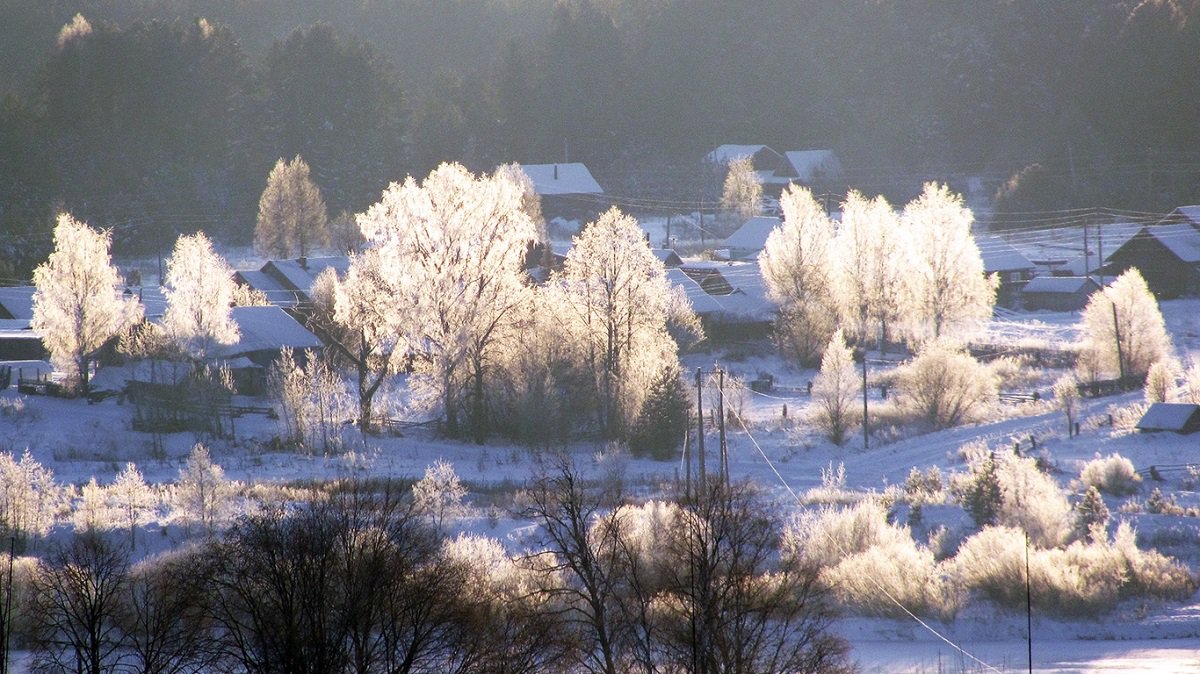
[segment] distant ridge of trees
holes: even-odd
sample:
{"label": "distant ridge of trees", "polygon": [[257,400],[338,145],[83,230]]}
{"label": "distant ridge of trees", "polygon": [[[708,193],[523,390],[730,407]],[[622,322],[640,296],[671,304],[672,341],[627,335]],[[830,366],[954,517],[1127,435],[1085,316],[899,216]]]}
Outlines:
{"label": "distant ridge of trees", "polygon": [[454,160],[477,172],[511,161],[581,160],[621,178],[629,166],[674,166],[681,185],[704,152],[721,142],[760,142],[783,148],[833,147],[848,168],[847,184],[898,202],[915,196],[926,179],[953,182],[974,175],[1012,211],[1094,205],[1157,212],[1200,198],[1200,164],[1191,152],[1200,137],[1200,3],[1183,1],[991,0],[945,9],[897,0],[829,2],[686,0],[483,0],[344,3],[327,0],[66,0],[50,3],[17,0],[0,5],[0,67],[11,75],[0,88],[0,242],[9,272],[22,275],[47,252],[53,214],[61,207],[113,232],[116,250],[164,252],[178,234],[201,229],[236,242],[250,241],[257,197],[275,158],[304,155],[332,212],[363,210],[387,183]]}

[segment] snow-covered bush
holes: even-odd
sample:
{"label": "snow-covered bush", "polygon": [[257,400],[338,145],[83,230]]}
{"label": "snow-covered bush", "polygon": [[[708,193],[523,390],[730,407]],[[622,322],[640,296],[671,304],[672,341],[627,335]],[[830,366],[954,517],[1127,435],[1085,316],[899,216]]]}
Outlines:
{"label": "snow-covered bush", "polygon": [[840,445],[844,443],[851,428],[859,421],[857,401],[861,388],[851,351],[846,343],[841,329],[835,331],[822,356],[820,372],[815,380],[812,393],[814,411],[813,415],[814,423],[834,444]]}
{"label": "snow-covered bush", "polygon": [[1075,505],[1075,537],[1080,540],[1103,538],[1110,516],[1110,512],[1099,491],[1095,486],[1089,486],[1083,496]]}
{"label": "snow-covered bush", "polygon": [[290,348],[284,348],[270,373],[269,381],[278,419],[287,442],[311,453],[317,451],[328,453],[340,450],[343,445],[341,432],[344,421],[353,415],[354,405],[344,380],[321,359],[309,351],[306,366],[300,366],[296,361]]}
{"label": "snow-covered bush", "polygon": [[1144,388],[1144,399],[1147,404],[1172,402],[1176,386],[1175,367],[1168,360],[1160,360],[1152,364],[1147,372]]}
{"label": "snow-covered bush", "polygon": [[809,504],[846,504],[858,502],[862,498],[860,492],[846,489],[846,477],[844,464],[840,462],[835,469],[831,461],[827,467],[820,467],[821,486],[808,489],[803,496],[805,502]]}
{"label": "snow-covered bush", "polygon": [[465,512],[463,500],[468,491],[461,483],[452,463],[440,459],[427,467],[423,478],[415,483],[412,488],[416,510],[430,519],[435,528],[441,531],[447,519],[461,516]]}
{"label": "snow-covered bush", "polygon": [[913,502],[927,504],[943,503],[946,497],[945,486],[940,468],[935,465],[922,472],[916,466],[912,467],[903,485],[904,494]]}
{"label": "snow-covered bush", "polygon": [[1081,410],[1081,398],[1078,388],[1078,382],[1073,375],[1068,374],[1059,378],[1054,384],[1052,390],[1057,407],[1065,414],[1068,426],[1069,435],[1073,433],[1074,424],[1078,418]]}
{"label": "snow-covered bush", "polygon": [[846,507],[823,507],[819,510],[803,512],[786,527],[783,538],[783,549],[787,553],[824,568],[835,566],[847,557],[864,552],[875,546],[892,547],[911,537],[906,529],[887,523],[887,511],[878,499],[868,498],[854,505]]}
{"label": "snow-covered bush", "polygon": [[[1173,598],[1189,596],[1196,589],[1195,580],[1185,566],[1156,552],[1136,548],[1134,531],[1127,523],[1121,523],[1111,541],[1105,538],[1088,542],[1077,541],[1062,549],[1044,549],[1033,547],[1028,550],[1030,584],[1038,590],[1034,594],[1034,610],[1061,616],[1093,616],[1112,609],[1121,598],[1147,596]],[[1007,608],[1023,608],[1025,600],[1025,579],[1026,541],[1023,533],[1014,527],[988,527],[965,541],[954,559],[952,570],[964,590],[976,591]]]}
{"label": "snow-covered bush", "polygon": [[929,342],[914,360],[901,368],[900,379],[906,402],[912,412],[935,428],[947,428],[980,417],[998,396],[998,380],[988,367],[980,363],[956,346],[942,340]]}
{"label": "snow-covered bush", "polygon": [[1100,491],[1115,496],[1121,496],[1137,493],[1142,478],[1137,474],[1131,461],[1117,453],[1102,458],[1097,452],[1096,458],[1087,462],[1083,467],[1080,474],[1080,481],[1083,485],[1095,487]]}
{"label": "snow-covered bush", "polygon": [[962,605],[963,595],[953,584],[929,548],[917,545],[910,536],[897,535],[887,542],[874,545],[865,550],[844,559],[835,566],[824,570],[820,577],[833,591],[843,605],[859,614],[895,617],[905,617],[904,609],[943,620],[951,620]]}
{"label": "snow-covered bush", "polygon": [[1072,527],[1071,506],[1056,480],[1039,469],[1037,460],[1006,454],[998,461],[1001,490],[1004,496],[998,520],[1002,525],[1025,528],[1035,545],[1049,548],[1058,546],[1069,537]]}

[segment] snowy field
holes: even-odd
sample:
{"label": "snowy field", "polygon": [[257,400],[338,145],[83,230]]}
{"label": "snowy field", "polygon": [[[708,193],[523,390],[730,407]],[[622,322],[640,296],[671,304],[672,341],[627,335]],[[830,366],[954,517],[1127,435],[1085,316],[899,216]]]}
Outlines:
{"label": "snowy field", "polygon": [[[756,481],[783,511],[799,509],[805,492],[822,486],[821,469],[844,464],[846,492],[880,491],[903,482],[911,469],[937,466],[945,473],[965,468],[956,450],[968,441],[982,439],[995,449],[1034,439],[1068,481],[1089,458],[1118,452],[1139,468],[1199,462],[1196,437],[1139,434],[1105,423],[1112,410],[1141,402],[1140,392],[1085,401],[1081,436],[1067,437],[1063,415],[1047,401],[1006,407],[996,420],[913,437],[878,438],[865,450],[858,434],[844,447],[835,447],[800,423],[809,402],[804,389],[816,372],[791,368],[772,355],[693,353],[683,358],[686,369],[722,367],[733,376],[752,379],[760,373],[773,374],[777,390],[769,393],[744,392],[742,401],[728,401],[748,423],[748,431],[731,427],[728,441],[731,477]],[[477,445],[438,439],[429,430],[416,429],[401,437],[361,438],[343,455],[324,457],[269,451],[268,440],[278,432],[274,421],[253,414],[236,420],[234,440],[209,444],[213,457],[235,481],[284,484],[352,475],[417,479],[434,460],[447,459],[471,489],[476,513],[459,521],[456,527],[506,539],[511,548],[520,548],[529,524],[503,513],[503,500],[538,470],[542,457],[528,449],[499,442]],[[151,483],[173,482],[197,437],[189,433],[169,434],[157,448],[150,435],[131,431],[131,408],[112,398],[97,404],[29,396],[21,413],[0,418],[0,449],[19,454],[27,449],[63,483],[81,485],[93,476],[105,484],[131,460]],[[1093,620],[1060,621],[1034,617],[1034,669],[1041,672],[1200,672],[1200,602],[1195,595],[1188,602],[1128,602],[1109,615]],[[865,672],[1025,671],[1025,615],[971,605],[950,625],[930,621],[928,630],[914,620],[848,618],[837,627],[851,641],[856,659]],[[635,498],[661,495],[683,472],[683,465],[607,453],[601,445],[581,443],[571,448],[578,463],[597,477],[619,477]],[[1050,344],[1074,340],[1077,314],[1040,313],[993,323],[993,340]],[[1161,307],[1181,358],[1187,363],[1200,347],[1200,300],[1166,301]],[[1200,518],[1132,515],[1140,534],[1152,538],[1158,526],[1187,530],[1191,541],[1200,540]],[[148,548],[166,548],[183,539],[178,528],[163,520],[147,528]],[[1171,490],[1181,505],[1200,505],[1200,497],[1169,477],[1163,491]],[[1193,545],[1168,552],[1200,570],[1200,550]],[[940,634],[980,659],[985,665],[959,653]],[[0,394],[6,403],[19,398],[14,386]],[[871,377],[886,373],[889,365],[871,365]],[[714,442],[709,441],[709,466],[715,466]],[[878,390],[872,389],[870,405],[882,403]]]}

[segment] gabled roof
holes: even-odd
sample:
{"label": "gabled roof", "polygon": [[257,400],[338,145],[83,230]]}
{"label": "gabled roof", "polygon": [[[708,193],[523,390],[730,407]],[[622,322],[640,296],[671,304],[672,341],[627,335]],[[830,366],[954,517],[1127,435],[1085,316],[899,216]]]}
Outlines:
{"label": "gabled roof", "polygon": [[557,164],[531,164],[521,165],[522,169],[532,182],[536,193],[541,196],[577,194],[603,194],[604,192],[585,165],[581,163],[561,163]]}
{"label": "gabled roof", "polygon": [[292,289],[307,293],[312,287],[315,280],[325,269],[333,268],[341,278],[348,271],[350,262],[348,257],[342,256],[330,257],[308,258],[289,260],[273,260],[266,263],[261,271],[271,274],[273,268],[275,278],[283,282]]}
{"label": "gabled roof", "polygon": [[231,345],[218,347],[214,356],[226,359],[259,351],[275,351],[287,346],[294,349],[320,348],[322,343],[316,336],[276,305],[264,307],[233,307],[232,317],[239,327],[240,335],[239,341]]}
{"label": "gabled roof", "polygon": [[[707,296],[693,299],[693,308],[698,315],[717,314],[754,320],[770,320],[777,307],[766,298],[765,287],[758,264],[754,262],[727,263],[723,262],[688,262],[686,267],[667,270],[669,279],[687,278],[696,289]],[[706,292],[705,287],[712,289],[714,293]]]}
{"label": "gabled roof", "polygon": [[786,151],[784,155],[794,174],[795,178],[801,182],[810,183],[821,174],[828,176],[841,174],[842,170],[840,162],[831,149],[818,149],[816,150]]}
{"label": "gabled roof", "polygon": [[768,216],[756,216],[749,219],[723,242],[723,246],[733,249],[757,251],[762,250],[770,233],[781,224],[780,218]]}
{"label": "gabled roof", "polygon": [[682,264],[682,260],[678,254],[672,249],[652,249],[652,253],[668,268],[677,267]]}
{"label": "gabled roof", "polygon": [[0,318],[31,320],[33,316],[32,308],[33,300],[33,295],[36,290],[35,286],[16,286],[12,287],[0,287]]}
{"label": "gabled roof", "polygon": [[723,302],[718,298],[707,293],[691,278],[679,268],[671,268],[666,270],[666,278],[673,286],[682,288],[692,307],[693,312],[699,315],[704,315],[723,312],[725,308]]}
{"label": "gabled roof", "polygon": [[1142,230],[1146,235],[1155,239],[1182,261],[1188,263],[1200,263],[1200,230],[1189,224],[1168,224],[1148,226]]}
{"label": "gabled roof", "polygon": [[975,239],[984,265],[985,273],[990,274],[996,272],[1024,271],[1034,269],[1035,265],[1023,254],[1010,244],[998,237],[992,236],[980,236]]}
{"label": "gabled roof", "polygon": [[239,270],[234,273],[235,281],[262,292],[270,302],[277,304],[291,304],[295,302],[295,292],[287,288],[276,279],[260,270]]}
{"label": "gabled roof", "polygon": [[1188,205],[1184,206],[1180,206],[1173,210],[1164,220],[1164,222],[1184,222],[1189,223],[1195,226],[1200,226],[1200,205]]}
{"label": "gabled roof", "polygon": [[723,144],[714,149],[706,155],[706,160],[711,163],[719,165],[724,165],[736,159],[746,157],[752,157],[762,150],[767,150],[772,154],[779,156],[779,154],[767,146],[760,144]]}
{"label": "gabled roof", "polygon": [[1072,277],[1038,276],[1029,281],[1022,289],[1022,294],[1074,294],[1086,291],[1094,291],[1099,289],[1099,284],[1089,277]]}
{"label": "gabled roof", "polygon": [[1200,405],[1179,403],[1153,403],[1134,427],[1142,431],[1172,431],[1180,433],[1190,433],[1200,429]]}

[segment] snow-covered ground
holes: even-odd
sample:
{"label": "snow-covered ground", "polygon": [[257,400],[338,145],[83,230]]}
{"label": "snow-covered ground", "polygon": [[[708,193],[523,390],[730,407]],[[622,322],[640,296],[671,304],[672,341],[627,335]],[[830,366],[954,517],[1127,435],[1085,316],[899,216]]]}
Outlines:
{"label": "snow-covered ground", "polygon": [[[801,424],[809,401],[804,389],[816,372],[792,368],[772,354],[727,359],[723,353],[692,353],[684,357],[685,367],[710,369],[716,364],[747,381],[765,372],[775,376],[776,390],[766,393],[745,392],[743,402],[729,401],[749,423],[748,432],[730,427],[728,444],[732,477],[754,479],[784,510],[800,507],[793,497],[821,484],[821,468],[844,463],[847,490],[882,490],[888,485],[902,483],[912,467],[964,470],[956,450],[967,441],[982,439],[997,449],[1036,438],[1040,450],[1061,470],[1064,485],[1079,472],[1079,463],[1100,454],[1121,453],[1140,470],[1152,465],[1200,463],[1196,438],[1162,434],[1142,435],[1106,425],[1110,410],[1141,402],[1137,393],[1085,401],[1083,433],[1069,438],[1063,416],[1046,401],[1008,408],[995,420],[928,434],[881,441],[865,450],[858,434],[843,448],[828,443]],[[450,461],[481,504],[492,494],[511,492],[539,468],[539,453],[498,441],[476,445],[440,439],[427,430],[415,429],[405,436],[359,439],[347,454],[327,457],[268,451],[267,441],[277,433],[275,422],[263,416],[245,416],[235,422],[235,440],[209,444],[214,458],[233,479],[249,482],[290,482],[352,474],[417,478],[438,458]],[[128,460],[136,462],[149,482],[173,482],[197,437],[189,433],[167,434],[160,449],[149,435],[130,430],[132,409],[111,399],[97,404],[28,396],[21,412],[0,417],[0,449],[18,454],[27,448],[37,460],[53,469],[58,480],[79,485],[94,476],[102,483],[110,481]],[[1034,623],[1034,667],[1044,672],[1200,672],[1200,598],[1181,603],[1155,602],[1125,606],[1100,619],[1063,622],[1037,618]],[[993,671],[957,653],[952,646],[913,620],[852,618],[840,621],[837,628],[850,639],[864,671]],[[999,671],[1021,671],[1026,667],[1025,616],[972,605],[951,626],[933,622],[931,627]],[[634,495],[653,496],[683,472],[683,465],[608,454],[600,444],[580,444],[572,448],[579,462],[598,475],[620,476]],[[993,341],[1050,344],[1074,340],[1077,314],[1039,313],[992,324]],[[1177,300],[1161,305],[1183,360],[1200,349],[1200,300]],[[478,516],[464,520],[460,526],[519,543],[528,524],[515,519]],[[1131,515],[1143,535],[1163,525],[1187,529],[1200,541],[1200,518],[1171,518]],[[1174,492],[1181,504],[1200,505],[1200,496],[1184,491],[1177,477],[1169,475],[1162,489]],[[1170,551],[1200,570],[1200,550]],[[0,402],[18,399],[15,387],[0,393]],[[717,464],[714,441],[708,443],[710,469]],[[873,363],[871,376],[881,374],[890,366]],[[872,390],[870,405],[882,404],[878,390]]]}

